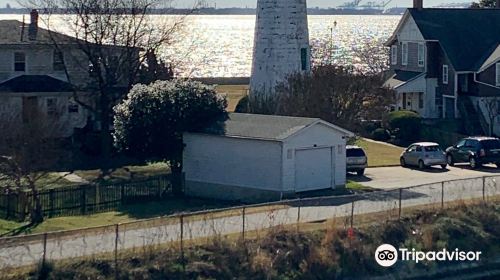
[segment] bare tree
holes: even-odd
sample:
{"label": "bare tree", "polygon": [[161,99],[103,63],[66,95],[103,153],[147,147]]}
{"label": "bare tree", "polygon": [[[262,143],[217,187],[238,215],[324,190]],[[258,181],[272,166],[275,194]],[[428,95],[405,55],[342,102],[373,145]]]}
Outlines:
{"label": "bare tree", "polygon": [[65,126],[64,122],[54,120],[57,116],[56,111],[51,115],[41,111],[36,105],[28,109],[30,110],[22,113],[22,116],[14,111],[10,114],[5,113],[1,114],[2,120],[0,123],[0,186],[6,192],[16,192],[20,194],[27,192],[31,193],[32,200],[27,201],[27,205],[30,215],[31,224],[35,224],[43,221],[43,216],[42,207],[39,195],[39,190],[42,186],[38,183],[43,179],[52,171],[62,163],[64,157],[58,145],[57,136]]}
{"label": "bare tree", "polygon": [[338,66],[329,65],[314,67],[311,74],[297,74],[289,76],[285,81],[277,85],[275,95],[254,93],[245,100],[246,104],[240,103],[239,112],[246,112],[306,117],[316,117],[355,131],[359,128],[362,120],[382,120],[389,111],[389,107],[392,103],[395,95],[393,91],[383,87],[383,78],[379,75],[366,75],[356,72],[349,68],[345,68]]}
{"label": "bare tree", "polygon": [[486,115],[488,119],[488,132],[489,136],[493,136],[494,134],[494,126],[497,119],[500,115],[500,109],[499,105],[500,99],[496,98],[483,98],[482,97],[481,102],[486,111]]}
{"label": "bare tree", "polygon": [[[69,82],[77,86],[78,92],[88,92],[87,96],[75,94],[74,98],[82,106],[90,111],[95,117],[101,140],[101,153],[105,160],[110,157],[112,140],[110,129],[112,122],[112,109],[138,80],[140,68],[144,68],[146,60],[153,54],[158,55],[162,50],[170,45],[180,36],[187,14],[168,17],[154,16],[156,9],[169,7],[171,1],[167,0],[27,0],[23,2],[24,6],[37,9],[43,14],[42,19],[50,32],[53,44],[64,56],[65,71]],[[75,38],[69,45],[77,49],[76,53],[67,51],[68,42],[61,42],[55,31],[61,31]],[[75,80],[79,75],[73,75],[78,71],[89,74],[84,85]],[[81,69],[75,70],[67,61],[77,61]],[[74,56],[69,59],[65,56]]]}

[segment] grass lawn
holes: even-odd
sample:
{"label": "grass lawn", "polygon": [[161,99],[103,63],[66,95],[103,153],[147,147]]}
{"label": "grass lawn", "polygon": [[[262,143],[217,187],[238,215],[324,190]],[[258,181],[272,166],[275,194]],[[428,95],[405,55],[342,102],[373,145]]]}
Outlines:
{"label": "grass lawn", "polygon": [[368,163],[369,167],[376,167],[396,165],[400,164],[399,160],[401,153],[404,149],[402,148],[371,142],[362,139],[358,139],[355,144],[363,148],[368,156]]}
{"label": "grass lawn", "polygon": [[249,87],[249,85],[220,85],[216,87],[216,91],[221,94],[225,94],[227,98],[228,104],[228,108],[226,109],[230,112],[234,112],[235,109],[239,101],[247,94]]}
{"label": "grass lawn", "polygon": [[[110,182],[136,179],[141,179],[146,178],[151,176],[155,176],[162,175],[170,173],[170,167],[165,163],[151,163],[146,165],[140,166],[126,166],[113,170],[109,175],[104,178],[105,181],[112,181]],[[74,174],[90,182],[94,182],[98,180],[101,173],[101,170],[79,170],[74,172]]]}
{"label": "grass lawn", "polygon": [[[56,188],[58,187],[75,185],[76,183],[71,182],[59,174],[60,173],[48,173],[46,174],[36,182],[36,185],[40,187],[40,189],[52,188]],[[15,186],[14,184],[10,184],[6,181],[1,181],[0,183],[0,187]]]}
{"label": "grass lawn", "polygon": [[378,189],[376,189],[362,185],[361,183],[349,180],[348,181],[346,187],[346,189],[351,191],[359,193],[362,192],[371,192],[376,190]]}
{"label": "grass lawn", "polygon": [[[20,234],[28,234],[84,228],[102,226],[135,221],[141,219],[145,219],[174,214],[181,212],[187,212],[200,211],[209,209],[224,208],[234,206],[233,204],[217,201],[190,198],[182,199],[173,198],[162,201],[122,206],[118,211],[107,212],[86,216],[75,216],[47,219],[42,223],[33,228],[26,229]],[[12,222],[0,219],[0,235],[7,233],[24,225],[25,223]]]}

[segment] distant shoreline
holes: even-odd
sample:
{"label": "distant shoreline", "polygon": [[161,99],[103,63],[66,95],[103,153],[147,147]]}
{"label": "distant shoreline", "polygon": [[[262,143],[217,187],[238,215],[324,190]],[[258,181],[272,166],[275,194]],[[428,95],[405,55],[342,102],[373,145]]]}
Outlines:
{"label": "distant shoreline", "polygon": [[[207,8],[202,8],[194,11],[187,9],[163,9],[153,10],[150,14],[157,15],[171,15],[188,14],[190,13],[196,15],[256,15],[256,9],[250,8],[225,8],[221,9]],[[332,8],[328,9],[308,8],[308,15],[398,15],[403,14],[406,8],[394,8],[384,11],[377,9],[338,9]],[[0,14],[29,14],[29,9],[19,8],[0,8]],[[67,14],[67,12],[63,10],[55,11],[56,14]]]}

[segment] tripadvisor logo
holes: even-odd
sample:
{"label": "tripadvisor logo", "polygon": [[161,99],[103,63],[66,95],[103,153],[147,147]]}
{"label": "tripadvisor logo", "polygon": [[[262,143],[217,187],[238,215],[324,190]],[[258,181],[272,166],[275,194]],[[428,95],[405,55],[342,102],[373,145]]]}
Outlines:
{"label": "tripadvisor logo", "polygon": [[438,251],[431,251],[425,252],[421,251],[411,250],[404,248],[397,249],[393,246],[389,244],[380,245],[375,252],[375,260],[380,266],[387,267],[393,266],[398,260],[405,261],[412,261],[416,263],[423,261],[479,261],[482,252],[478,251],[471,251],[467,252],[456,249],[452,251],[445,249]]}
{"label": "tripadvisor logo", "polygon": [[391,245],[387,244],[382,244],[384,245],[379,246],[376,251],[375,254],[375,259],[379,265],[385,267],[389,267],[393,265],[397,262],[398,258],[398,253],[396,249],[396,248]]}

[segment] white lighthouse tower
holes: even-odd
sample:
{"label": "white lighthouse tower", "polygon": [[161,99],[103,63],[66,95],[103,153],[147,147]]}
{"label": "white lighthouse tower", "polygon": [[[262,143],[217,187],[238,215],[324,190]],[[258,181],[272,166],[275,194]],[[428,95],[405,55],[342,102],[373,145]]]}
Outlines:
{"label": "white lighthouse tower", "polygon": [[299,72],[309,72],[311,68],[310,59],[310,51],[306,0],[258,0],[254,44],[252,70],[250,85],[251,92],[256,92],[269,94],[274,92],[274,89],[277,83],[284,80],[288,75]]}

